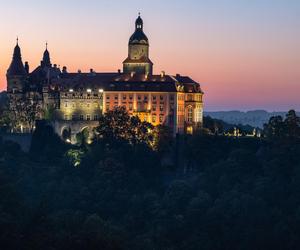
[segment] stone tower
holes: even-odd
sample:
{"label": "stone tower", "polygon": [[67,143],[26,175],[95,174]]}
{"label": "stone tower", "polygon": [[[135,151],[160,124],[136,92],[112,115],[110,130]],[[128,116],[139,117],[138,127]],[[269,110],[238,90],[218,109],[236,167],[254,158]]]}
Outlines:
{"label": "stone tower", "polygon": [[153,71],[153,64],[151,60],[149,58],[149,42],[147,37],[143,31],[143,21],[141,17],[139,15],[135,23],[135,31],[129,40],[128,56],[127,58],[123,63],[123,69],[124,73],[132,73],[152,75]]}

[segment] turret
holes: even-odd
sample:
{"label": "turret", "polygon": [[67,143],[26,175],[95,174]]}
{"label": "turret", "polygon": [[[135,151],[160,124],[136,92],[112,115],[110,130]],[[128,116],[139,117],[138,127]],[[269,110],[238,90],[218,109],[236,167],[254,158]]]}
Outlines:
{"label": "turret", "polygon": [[25,86],[25,81],[28,73],[26,70],[22,61],[21,50],[18,43],[18,38],[17,41],[16,45],[14,49],[12,61],[7,71],[7,91],[10,92],[22,92]]}
{"label": "turret", "polygon": [[48,50],[48,43],[46,43],[46,48],[43,54],[43,58],[41,62],[41,66],[44,67],[51,67],[52,65],[51,66],[50,54]]}
{"label": "turret", "polygon": [[22,61],[21,50],[18,43],[18,38],[17,41],[16,45],[14,49],[12,61],[9,68],[8,68],[7,72],[7,76],[22,76],[26,75],[26,71],[25,69]]}

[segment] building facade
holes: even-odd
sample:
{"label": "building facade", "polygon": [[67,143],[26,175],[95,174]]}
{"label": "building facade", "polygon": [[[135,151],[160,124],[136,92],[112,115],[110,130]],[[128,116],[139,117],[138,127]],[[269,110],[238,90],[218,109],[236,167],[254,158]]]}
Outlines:
{"label": "building facade", "polygon": [[[9,98],[11,111],[17,114],[23,109],[18,105],[25,101],[26,106],[31,106],[35,108],[33,120],[44,119],[51,120],[56,132],[62,136],[68,131],[71,133],[71,142],[76,134],[85,129],[91,132],[93,128],[97,126],[99,117],[108,111],[121,106],[126,108],[130,115],[135,116],[154,125],[165,125],[171,128],[174,133],[191,133],[202,125],[203,119],[203,93],[199,84],[187,76],[175,75],[168,75],[163,72],[157,75],[153,74],[153,64],[149,57],[149,41],[143,30],[143,19],[139,16],[135,23],[135,31],[129,40],[128,49],[128,56],[123,63],[123,71],[108,73],[98,73],[92,70],[87,73],[78,72],[70,74],[65,67],[61,70],[56,64],[52,65],[47,45],[40,66],[30,72],[28,63],[23,64],[19,44],[15,46],[12,62],[7,72],[7,91]],[[29,125],[23,117],[21,126],[26,129]]]}

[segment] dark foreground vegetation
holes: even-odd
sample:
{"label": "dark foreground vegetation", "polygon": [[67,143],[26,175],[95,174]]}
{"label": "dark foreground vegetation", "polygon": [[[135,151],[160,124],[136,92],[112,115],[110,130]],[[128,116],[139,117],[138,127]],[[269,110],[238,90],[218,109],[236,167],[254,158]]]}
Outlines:
{"label": "dark foreground vegetation", "polygon": [[[211,136],[200,133],[196,135],[177,139],[177,144],[170,138],[167,129],[161,128],[154,134],[149,134],[154,128],[135,119],[131,119],[120,112],[122,119],[118,119],[112,112],[97,130],[98,135],[93,144],[87,145],[84,140],[77,146],[71,146],[62,142],[46,124],[41,123],[34,134],[32,148],[29,154],[22,153],[17,145],[1,141],[0,146],[0,249],[36,250],[69,249],[75,250],[90,249],[158,249],[213,250],[224,249],[233,250],[300,249],[300,135],[299,118],[291,114],[286,119],[274,118],[265,127],[266,138],[246,138],[238,139],[219,136]],[[134,125],[136,129],[127,131],[124,127]]]}

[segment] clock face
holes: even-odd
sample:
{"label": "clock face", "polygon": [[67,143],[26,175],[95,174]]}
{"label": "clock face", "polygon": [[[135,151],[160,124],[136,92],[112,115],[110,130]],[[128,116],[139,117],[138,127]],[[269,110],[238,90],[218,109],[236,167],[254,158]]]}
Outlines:
{"label": "clock face", "polygon": [[132,48],[132,55],[133,59],[138,59],[139,57],[139,49],[137,48]]}
{"label": "clock face", "polygon": [[146,52],[144,48],[139,48],[135,47],[131,49],[131,55],[132,59],[139,59],[145,56],[146,55],[145,51]]}

